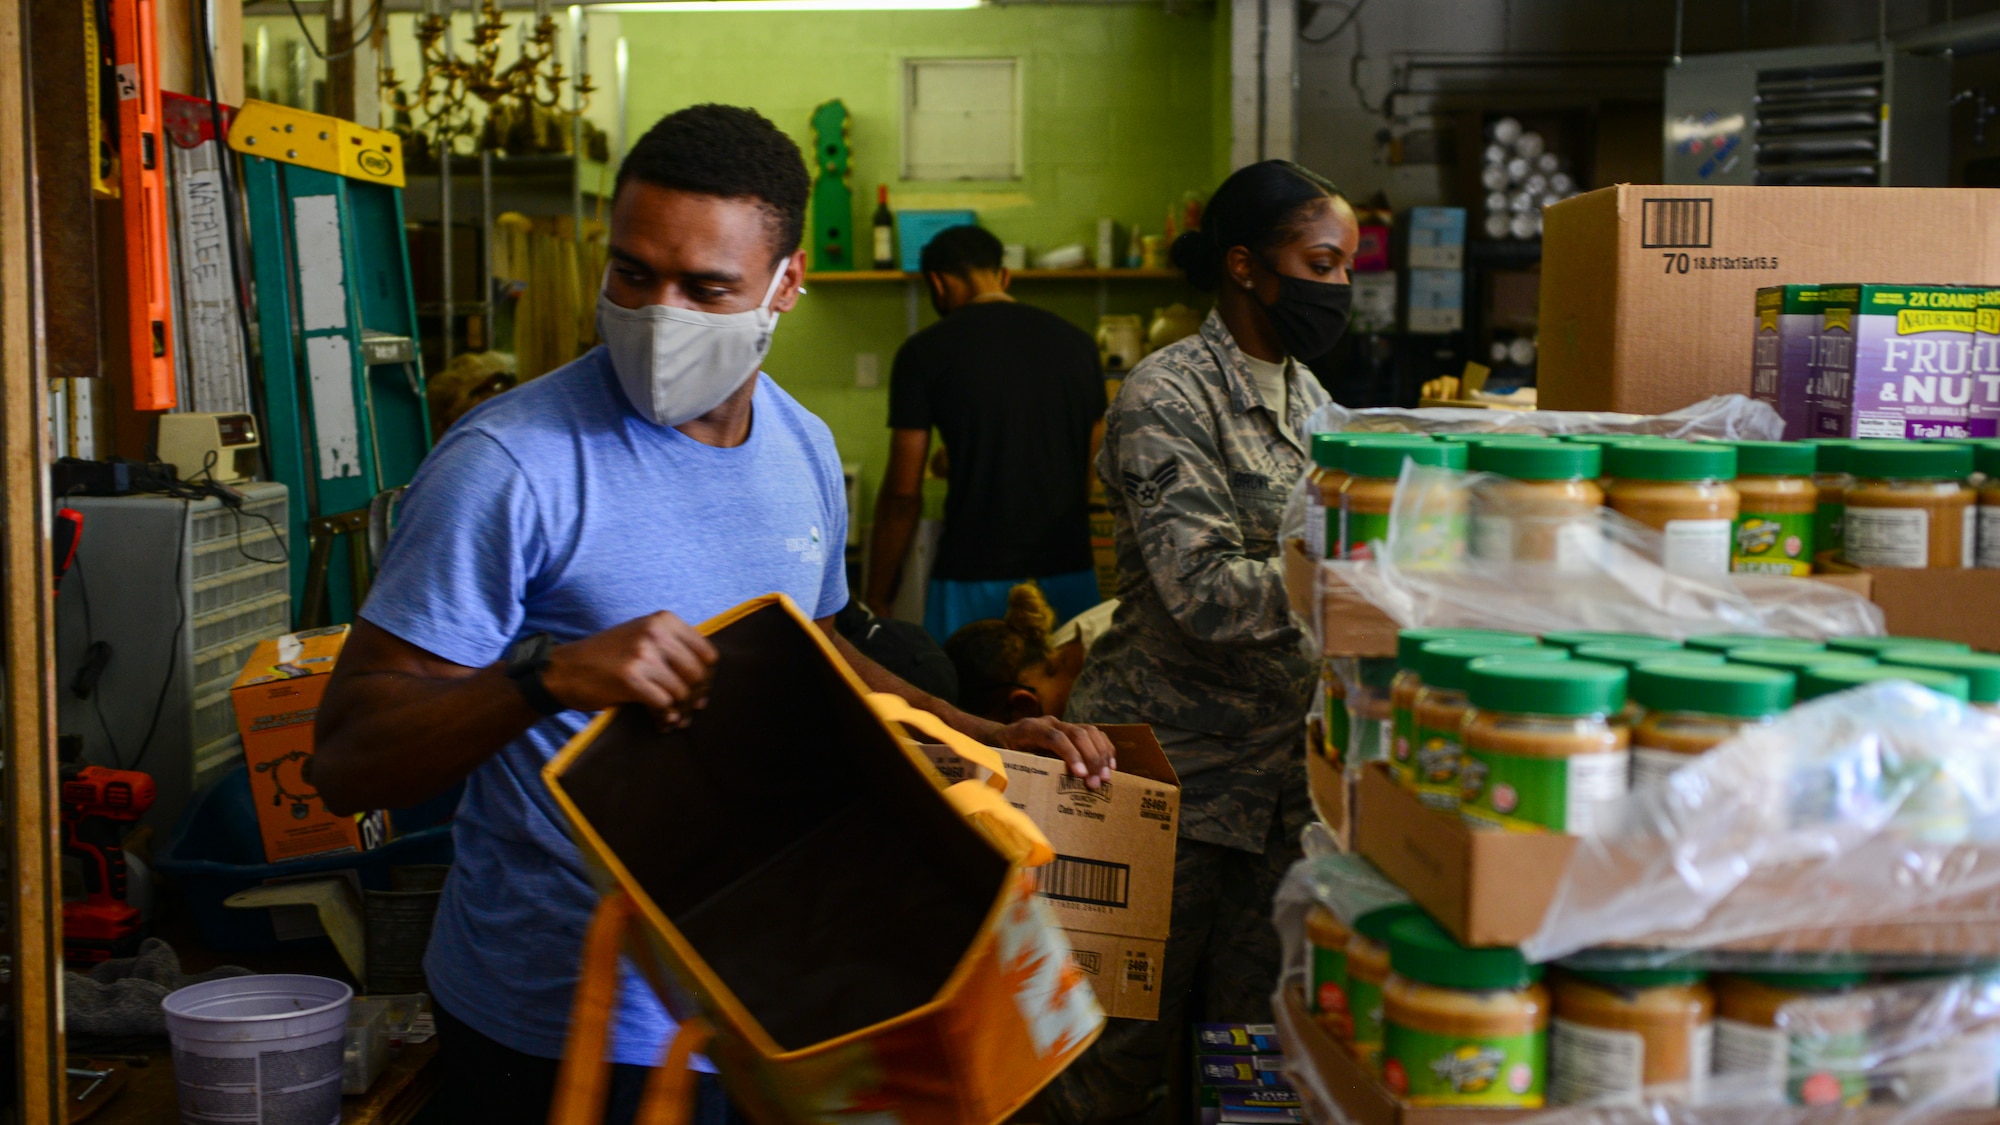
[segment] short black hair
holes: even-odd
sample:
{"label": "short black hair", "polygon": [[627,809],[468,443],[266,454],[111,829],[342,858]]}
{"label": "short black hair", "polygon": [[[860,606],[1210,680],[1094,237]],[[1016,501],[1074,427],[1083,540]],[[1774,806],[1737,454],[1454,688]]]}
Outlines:
{"label": "short black hair", "polygon": [[941,230],[923,247],[920,258],[920,271],[926,273],[948,274],[964,277],[975,271],[998,271],[1003,263],[1003,246],[996,236],[978,225],[962,225]]}
{"label": "short black hair", "polygon": [[701,104],[679,110],[660,119],[632,146],[619,167],[616,189],[633,179],[658,187],[732,199],[755,199],[764,210],[779,259],[801,246],[811,186],[804,159],[796,143],[756,110],[717,104]]}

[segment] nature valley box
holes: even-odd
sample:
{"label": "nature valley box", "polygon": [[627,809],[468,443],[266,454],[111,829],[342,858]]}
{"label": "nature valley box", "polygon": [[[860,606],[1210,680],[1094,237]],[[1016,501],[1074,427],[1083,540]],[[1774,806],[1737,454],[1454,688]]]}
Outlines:
{"label": "nature valley box", "polygon": [[1752,366],[1751,397],[1771,404],[1784,420],[1784,440],[1797,440],[1811,436],[1808,394],[1814,371],[1815,348],[1823,302],[1821,287],[1815,285],[1780,285],[1757,290]]}
{"label": "nature valley box", "polygon": [[321,699],[349,630],[347,625],[282,635],[259,643],[231,690],[267,860],[273,863],[319,853],[369,850],[389,839],[388,814],[378,811],[346,817],[330,813],[304,773],[314,749],[315,724]]}
{"label": "nature valley box", "polygon": [[1817,366],[1809,398],[1811,436],[1838,438],[1923,439],[1995,436],[1994,413],[2000,410],[2000,370],[1981,363],[1977,325],[1982,290],[1967,287],[1855,284],[1822,286]]}
{"label": "nature valley box", "polygon": [[[1157,1020],[1165,949],[1170,924],[1180,799],[1179,781],[1149,726],[1100,726],[1113,745],[1120,768],[1101,788],[1091,789],[1058,759],[1004,749],[998,750],[1007,771],[1006,799],[1043,829],[1058,857],[1035,871],[1041,894],[1067,932],[1075,965],[1091,984],[1101,1006],[1112,1017]],[[923,749],[948,781],[984,776],[945,747],[927,744]]]}

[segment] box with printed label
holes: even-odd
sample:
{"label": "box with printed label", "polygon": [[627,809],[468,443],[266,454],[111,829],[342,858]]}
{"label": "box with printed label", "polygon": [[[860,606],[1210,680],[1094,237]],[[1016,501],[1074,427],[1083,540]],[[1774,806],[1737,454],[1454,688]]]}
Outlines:
{"label": "box with printed label", "polygon": [[[1008,777],[1007,800],[1041,826],[1058,856],[1035,872],[1043,896],[1068,934],[1077,966],[1091,982],[1107,1015],[1137,1019],[1158,1019],[1163,957],[1170,924],[1180,798],[1179,781],[1149,726],[1099,726],[1112,743],[1120,767],[1101,788],[1091,789],[1058,759],[999,749]],[[947,781],[982,775],[945,747],[927,744],[924,750]]]}
{"label": "box with printed label", "polygon": [[[1976,331],[1981,290],[1963,287],[1860,284],[1820,286],[1816,368],[1808,397],[1810,433],[1814,437],[1903,439],[1993,437],[1995,415],[2000,413],[2000,364],[1983,354]],[[2000,347],[2000,336],[1988,341]]]}
{"label": "box with printed label", "polygon": [[1357,333],[1379,333],[1394,332],[1396,324],[1397,273],[1385,270],[1380,272],[1356,273],[1351,276],[1352,292],[1352,310],[1350,320],[1350,330]]}
{"label": "box with printed label", "polygon": [[[1933,188],[1618,185],[1564,200],[1545,209],[1540,310],[1538,389],[1543,409],[1664,413],[1714,395],[1750,392],[1753,336],[1738,329],[1761,288],[1787,284],[1814,286],[1844,279],[1911,285],[2000,285],[2000,191]],[[1852,233],[1864,230],[1894,231],[1894,250],[1888,254]]]}
{"label": "box with printed label", "polygon": [[1408,305],[1405,321],[1407,331],[1416,334],[1439,334],[1460,331],[1464,325],[1464,273],[1456,270],[1412,269],[1409,273]]}
{"label": "box with printed label", "polygon": [[1464,208],[1441,207],[1420,207],[1411,209],[1408,220],[1407,266],[1413,270],[1438,270],[1457,271],[1464,269],[1464,250],[1467,226],[1467,212]]}
{"label": "box with printed label", "polygon": [[1194,1042],[1198,1055],[1226,1055],[1259,1054],[1282,1055],[1283,1051],[1276,1024],[1199,1023],[1194,1026]]}
{"label": "box with printed label", "polygon": [[1357,249],[1352,260],[1352,272],[1358,274],[1390,270],[1390,227],[1379,224],[1362,224],[1358,229]]}
{"label": "box with printed label", "polygon": [[1757,290],[1752,367],[1751,396],[1776,408],[1785,424],[1784,439],[1795,440],[1811,436],[1808,398],[1814,371],[1815,349],[1823,303],[1820,285],[1782,285]]}
{"label": "box with printed label", "polygon": [[345,817],[329,812],[304,774],[314,749],[314,730],[319,704],[349,630],[344,626],[287,634],[261,642],[253,651],[231,692],[266,856],[272,863],[320,853],[368,850],[387,842],[391,831],[386,812],[377,811]]}

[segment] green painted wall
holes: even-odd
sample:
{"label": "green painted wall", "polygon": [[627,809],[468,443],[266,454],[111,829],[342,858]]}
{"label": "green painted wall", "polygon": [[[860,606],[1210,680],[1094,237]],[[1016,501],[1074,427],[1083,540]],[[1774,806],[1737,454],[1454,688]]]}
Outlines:
{"label": "green painted wall", "polygon": [[[1160,4],[1006,6],[957,11],[748,14],[624,14],[619,24],[629,50],[628,128],[634,139],[660,115],[702,100],[754,106],[810,149],[809,115],[824,100],[841,97],[850,111],[857,221],[864,235],[877,183],[889,183],[895,208],[969,207],[1003,242],[1028,244],[1031,253],[1072,241],[1092,247],[1100,215],[1159,234],[1170,207],[1190,190],[1208,193],[1227,158],[1227,41],[1227,7],[1168,14]],[[867,522],[887,455],[887,383],[895,351],[907,334],[912,295],[902,282],[839,282],[814,286],[780,327],[766,370],[832,427],[844,459],[863,465],[863,501],[855,522]],[[1024,175],[1019,181],[952,183],[899,181],[902,63],[905,58],[1015,56],[1021,60]],[[1018,281],[1014,294],[1093,329],[1100,311],[1142,314],[1178,299],[1202,307],[1196,295],[1177,282]],[[856,353],[879,356],[880,388],[856,388]],[[915,294],[920,326],[934,319],[926,296]]]}

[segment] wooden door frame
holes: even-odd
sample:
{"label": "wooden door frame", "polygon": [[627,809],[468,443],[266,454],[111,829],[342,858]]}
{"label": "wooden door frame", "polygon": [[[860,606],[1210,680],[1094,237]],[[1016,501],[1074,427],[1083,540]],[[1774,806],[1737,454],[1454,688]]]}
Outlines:
{"label": "wooden door frame", "polygon": [[0,660],[4,660],[4,791],[13,973],[11,1008],[15,1049],[17,1121],[62,1121],[67,1095],[61,1007],[60,869],[56,817],[53,603],[50,586],[47,365],[43,342],[41,226],[35,193],[30,37],[25,0],[0,0],[0,525],[6,530],[0,553]]}

